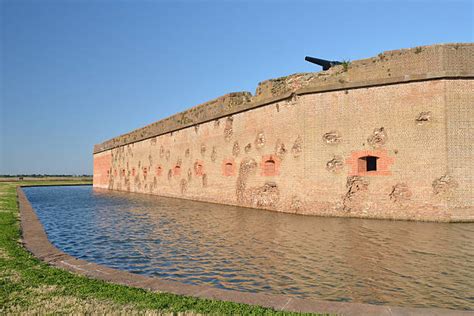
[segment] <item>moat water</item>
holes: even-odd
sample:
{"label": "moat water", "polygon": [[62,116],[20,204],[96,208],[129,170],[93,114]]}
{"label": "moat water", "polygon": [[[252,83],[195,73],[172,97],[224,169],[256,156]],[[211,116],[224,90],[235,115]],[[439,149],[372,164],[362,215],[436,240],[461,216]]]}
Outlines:
{"label": "moat water", "polygon": [[50,241],[61,250],[75,257],[139,274],[159,277],[181,282],[249,292],[261,292],[283,294],[294,297],[415,307],[437,307],[474,310],[474,224],[451,224],[313,217],[272,212],[136,194],[96,190],[89,186],[67,187],[34,187],[23,189],[44,226]]}

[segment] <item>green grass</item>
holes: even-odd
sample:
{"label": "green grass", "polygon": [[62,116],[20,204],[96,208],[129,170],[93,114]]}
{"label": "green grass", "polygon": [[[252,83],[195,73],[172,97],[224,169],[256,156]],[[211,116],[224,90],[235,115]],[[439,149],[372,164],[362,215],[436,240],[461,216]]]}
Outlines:
{"label": "green grass", "polygon": [[65,182],[30,181],[26,182],[0,182],[0,314],[99,314],[142,314],[151,315],[182,314],[191,315],[200,314],[291,315],[296,313],[281,312],[266,308],[228,302],[194,298],[165,293],[160,293],[108,283],[103,281],[91,279],[49,266],[32,256],[21,244],[21,240],[16,191],[16,185],[42,185],[77,184],[82,182]]}

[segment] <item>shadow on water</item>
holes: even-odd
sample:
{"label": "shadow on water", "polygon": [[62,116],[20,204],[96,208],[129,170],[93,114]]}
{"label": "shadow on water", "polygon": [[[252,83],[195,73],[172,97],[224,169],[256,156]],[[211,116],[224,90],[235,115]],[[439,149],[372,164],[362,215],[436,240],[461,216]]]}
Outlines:
{"label": "shadow on water", "polygon": [[34,187],[23,189],[37,213],[52,243],[65,252],[79,258],[140,274],[160,277],[191,284],[205,284],[221,288],[252,292],[278,293],[296,297],[420,307],[440,307],[460,309],[474,309],[474,224],[451,224],[313,217],[287,214],[146,195],[93,189],[89,186],[71,187]]}

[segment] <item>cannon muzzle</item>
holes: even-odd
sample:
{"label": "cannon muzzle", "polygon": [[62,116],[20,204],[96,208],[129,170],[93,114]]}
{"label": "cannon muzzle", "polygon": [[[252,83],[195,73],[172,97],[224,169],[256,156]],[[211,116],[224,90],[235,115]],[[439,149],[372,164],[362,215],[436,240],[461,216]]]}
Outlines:
{"label": "cannon muzzle", "polygon": [[342,64],[342,62],[336,61],[331,61],[317,58],[308,56],[306,56],[305,59],[307,61],[320,66],[324,69],[322,70],[327,70],[336,65],[338,65]]}

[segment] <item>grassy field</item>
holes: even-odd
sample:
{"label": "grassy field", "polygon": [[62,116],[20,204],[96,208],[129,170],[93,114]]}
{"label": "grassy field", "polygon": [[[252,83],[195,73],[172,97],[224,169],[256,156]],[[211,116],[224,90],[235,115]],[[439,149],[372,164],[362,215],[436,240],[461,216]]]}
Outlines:
{"label": "grassy field", "polygon": [[84,183],[79,181],[57,181],[51,182],[43,181],[29,182],[0,182],[0,314],[112,314],[157,315],[235,314],[244,315],[290,315],[295,313],[278,312],[274,310],[255,306],[187,297],[164,293],[159,293],[107,283],[102,281],[90,279],[52,267],[38,260],[22,247],[19,220],[19,213],[16,197],[16,185],[38,185]]}

